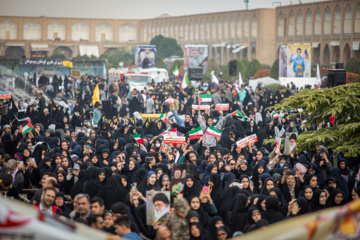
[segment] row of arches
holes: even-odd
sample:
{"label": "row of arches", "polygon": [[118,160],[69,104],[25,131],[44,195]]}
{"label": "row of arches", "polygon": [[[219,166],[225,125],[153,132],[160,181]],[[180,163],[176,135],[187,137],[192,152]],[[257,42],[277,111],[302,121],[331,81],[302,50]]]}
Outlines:
{"label": "row of arches", "polygon": [[168,21],[166,20],[149,23],[144,23],[142,29],[143,41],[149,41],[154,37],[158,35],[162,35],[166,37],[172,37],[180,41],[196,41],[200,40],[217,41],[227,40],[231,41],[238,40],[242,40],[246,41],[250,38],[256,40],[258,32],[258,23],[257,16],[254,12],[250,20],[248,14],[228,17],[226,16],[222,17],[202,18]]}
{"label": "row of arches", "polygon": [[277,27],[277,35],[279,40],[285,37],[290,39],[295,37],[298,38],[306,37],[311,39],[311,36],[318,37],[322,35],[325,37],[329,37],[333,34],[334,37],[340,37],[342,33],[345,36],[351,36],[352,33],[360,33],[360,2],[353,12],[353,10],[350,4],[347,4],[345,8],[343,9],[337,4],[332,12],[329,6],[326,6],[324,11],[322,12],[319,7],[313,13],[309,7],[304,14],[302,9],[297,9],[296,16],[294,9],[291,9],[288,16],[281,11],[278,16]]}
{"label": "row of arches", "polygon": [[[42,40],[42,33],[43,29],[41,24],[35,20],[30,20],[24,24],[22,28],[23,32],[23,40]],[[18,25],[13,21],[8,19],[0,22],[0,39],[13,40],[18,40]],[[107,41],[114,42],[114,28],[108,23],[104,22],[99,24],[95,27],[95,42]],[[71,40],[74,41],[86,40],[90,40],[90,29],[89,25],[81,21],[80,21],[71,26]],[[66,40],[66,26],[62,22],[58,21],[52,21],[47,27],[47,39],[54,40],[58,38],[62,40]],[[137,27],[130,23],[126,23],[119,27],[119,31],[118,41],[122,42],[137,41]]]}

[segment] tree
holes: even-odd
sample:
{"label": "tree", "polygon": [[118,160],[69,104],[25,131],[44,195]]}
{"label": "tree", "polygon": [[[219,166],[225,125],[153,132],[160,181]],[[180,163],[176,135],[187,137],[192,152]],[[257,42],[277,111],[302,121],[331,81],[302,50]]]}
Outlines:
{"label": "tree", "polygon": [[171,38],[167,38],[161,35],[159,35],[155,37],[150,41],[150,45],[156,45],[157,52],[157,56],[159,56],[164,59],[165,58],[167,58],[171,56],[178,56],[183,57],[183,51],[180,45],[179,46],[177,42],[175,39]]}
{"label": "tree", "polygon": [[347,72],[358,74],[360,74],[360,65],[359,61],[358,61],[354,58],[350,58],[352,59],[349,59],[347,63],[345,68]]}
{"label": "tree", "polygon": [[217,73],[219,73],[220,69],[218,64],[215,59],[210,59],[208,62],[208,66],[207,70],[208,72],[215,71]]}
{"label": "tree", "polygon": [[203,77],[202,82],[210,82],[212,77],[211,76],[209,73],[205,73],[204,75],[203,73]]}
{"label": "tree", "polygon": [[277,58],[274,62],[271,68],[271,70],[269,76],[270,77],[275,78],[273,79],[278,79],[279,77],[279,59]]}
{"label": "tree", "polygon": [[175,68],[176,65],[179,70],[183,65],[184,64],[182,60],[175,60],[170,67],[168,71],[168,72],[170,76]]}
{"label": "tree", "polygon": [[156,57],[156,67],[158,68],[162,68],[166,69],[166,65],[163,60],[158,54]]}
{"label": "tree", "polygon": [[252,60],[246,69],[244,76],[245,79],[249,79],[250,77],[254,76],[257,71],[261,69],[261,65],[258,60],[254,59],[255,60]]}
{"label": "tree", "polygon": [[297,141],[298,151],[313,149],[318,142],[322,142],[329,148],[338,153],[344,153],[346,157],[357,157],[360,153],[360,83],[352,83],[331,88],[317,89],[306,89],[288,98],[286,98],[280,103],[274,106],[276,111],[302,107],[304,116],[307,116],[305,126],[315,124],[317,125],[323,121],[328,121],[330,116],[335,116],[335,126],[307,132],[304,132],[299,135]]}

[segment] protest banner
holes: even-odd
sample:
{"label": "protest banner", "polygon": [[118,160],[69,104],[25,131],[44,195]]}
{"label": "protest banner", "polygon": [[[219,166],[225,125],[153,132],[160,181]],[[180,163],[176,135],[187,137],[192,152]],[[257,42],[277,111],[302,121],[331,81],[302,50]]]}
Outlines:
{"label": "protest banner", "polygon": [[229,109],[229,104],[216,104],[215,107],[215,111],[223,110],[224,111],[228,111]]}
{"label": "protest banner", "polygon": [[164,143],[169,144],[185,144],[186,138],[184,137],[180,137],[168,136],[164,136]]}
{"label": "protest banner", "polygon": [[171,185],[171,193],[174,197],[175,196],[179,193],[182,193],[184,188],[187,174],[188,170],[188,166],[184,164],[180,165],[175,165],[171,173],[171,181],[170,179]]}
{"label": "protest banner", "polygon": [[236,143],[238,147],[243,148],[247,146],[248,142],[253,143],[257,142],[258,140],[257,136],[258,135],[254,134],[237,141]]}
{"label": "protest banner", "polygon": [[78,133],[82,132],[86,135],[84,136],[89,136],[89,134],[91,130],[91,129],[84,128],[80,127],[76,127],[75,130],[75,135],[76,137]]}
{"label": "protest banner", "polygon": [[196,110],[197,111],[199,107],[200,106],[200,110],[206,110],[210,109],[210,105],[196,105],[192,105],[192,110]]}
{"label": "protest banner", "polygon": [[0,94],[0,99],[10,99],[11,97],[11,92],[9,91],[1,91]]}

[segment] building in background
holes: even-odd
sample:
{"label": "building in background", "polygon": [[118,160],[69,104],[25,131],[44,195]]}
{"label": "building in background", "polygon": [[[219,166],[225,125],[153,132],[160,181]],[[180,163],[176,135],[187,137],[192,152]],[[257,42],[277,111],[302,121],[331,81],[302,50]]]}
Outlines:
{"label": "building in background", "polygon": [[134,49],[136,45],[148,45],[151,39],[160,34],[166,37],[173,37],[183,48],[185,44],[209,44],[209,59],[215,59],[219,65],[224,65],[231,59],[235,58],[252,60],[256,59],[261,63],[271,65],[278,56],[280,46],[288,44],[312,44],[312,62],[327,66],[332,62],[345,62],[352,57],[360,60],[360,2],[356,0],[340,0],[338,1],[327,1],[278,7],[273,9],[258,9],[190,15],[173,17],[165,14],[157,18],[142,20],[58,18],[44,17],[0,17],[0,56],[13,57],[40,58],[45,55],[50,56],[55,52],[64,54],[68,58],[86,54],[98,57],[103,54],[109,54],[116,49],[121,48]]}

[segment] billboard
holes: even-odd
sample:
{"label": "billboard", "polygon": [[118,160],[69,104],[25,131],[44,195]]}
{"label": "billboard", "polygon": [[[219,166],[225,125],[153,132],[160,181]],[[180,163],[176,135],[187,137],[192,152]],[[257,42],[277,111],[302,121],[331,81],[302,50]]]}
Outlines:
{"label": "billboard", "polygon": [[279,77],[287,77],[287,46],[285,45],[281,45],[279,49]]}
{"label": "billboard", "polygon": [[151,68],[156,67],[156,51],[157,53],[156,46],[154,45],[140,45],[135,47],[135,64],[137,68],[142,68],[143,63],[144,59],[148,59],[148,68]]}
{"label": "billboard", "polygon": [[285,45],[280,46],[279,51],[279,78],[311,78],[311,45],[289,44],[287,46]]}
{"label": "billboard", "polygon": [[287,70],[287,77],[290,78],[294,77],[299,78],[310,78],[311,76],[311,45],[298,45],[288,44],[287,47],[287,54],[288,58],[287,63],[288,61]]}
{"label": "billboard", "polygon": [[185,45],[184,58],[184,70],[187,71],[189,67],[190,68],[203,68],[203,72],[206,72],[207,68],[208,60],[208,45]]}

